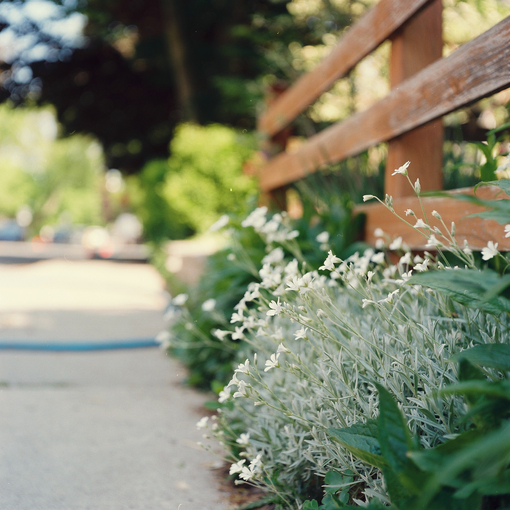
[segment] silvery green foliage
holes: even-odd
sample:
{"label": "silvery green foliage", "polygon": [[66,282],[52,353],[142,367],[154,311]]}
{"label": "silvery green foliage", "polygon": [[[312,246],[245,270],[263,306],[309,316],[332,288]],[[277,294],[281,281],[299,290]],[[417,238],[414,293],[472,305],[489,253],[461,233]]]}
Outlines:
{"label": "silvery green foliage", "polygon": [[[455,418],[465,410],[460,397],[438,398],[434,391],[456,381],[456,365],[447,361],[452,355],[475,344],[504,341],[509,332],[510,321],[507,315],[491,316],[453,303],[439,294],[408,283],[413,268],[423,271],[438,264],[429,254],[424,260],[404,252],[398,264],[391,266],[386,263],[382,252],[368,251],[342,262],[330,252],[319,272],[306,272],[306,263],[284,260],[275,252],[260,270],[260,284],[251,284],[232,319],[233,335],[250,343],[253,349],[251,357],[239,365],[231,382],[220,394],[220,401],[234,404],[223,408],[214,434],[223,442],[233,441],[242,446],[242,459],[232,465],[231,474],[237,474],[240,479],[280,493],[288,508],[297,508],[310,492],[320,488],[320,479],[331,469],[356,474],[349,493],[353,500],[361,501],[375,497],[388,501],[380,472],[355,459],[326,433],[329,427],[347,427],[377,416],[377,394],[372,383],[379,382],[390,391],[405,414],[414,435],[418,434],[423,447],[435,446],[456,433],[458,425]],[[264,228],[264,215],[259,211],[256,228]],[[403,244],[393,241],[394,249],[401,249]]]}

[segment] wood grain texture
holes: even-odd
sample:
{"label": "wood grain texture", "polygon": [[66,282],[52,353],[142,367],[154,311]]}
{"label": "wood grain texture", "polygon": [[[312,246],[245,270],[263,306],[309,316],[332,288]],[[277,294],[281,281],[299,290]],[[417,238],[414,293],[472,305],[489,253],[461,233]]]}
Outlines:
{"label": "wood grain texture", "polygon": [[[487,245],[487,241],[495,241],[499,243],[499,250],[510,251],[510,238],[504,238],[504,226],[492,220],[486,220],[479,218],[469,218],[465,216],[485,210],[483,207],[475,206],[466,202],[452,198],[427,197],[422,199],[429,223],[432,227],[436,226],[444,232],[444,228],[439,221],[432,216],[432,211],[438,211],[449,229],[453,220],[456,227],[456,240],[462,247],[465,238],[471,248],[480,250]],[[425,250],[426,239],[414,229],[408,226],[384,206],[378,202],[356,206],[354,210],[354,214],[362,213],[366,214],[364,238],[369,244],[375,244],[374,230],[379,227],[393,238],[401,236],[412,250]],[[412,209],[418,217],[424,219],[417,197],[413,196],[395,199],[393,204],[395,212],[412,224],[416,223],[416,219],[410,216],[405,217],[405,209]],[[499,188],[486,186],[477,190],[477,197],[485,199],[509,199]],[[463,188],[448,193],[454,194],[468,194],[473,195],[473,188]],[[394,176],[395,179],[402,176]]]}
{"label": "wood grain texture", "polygon": [[[412,161],[408,174],[414,183],[419,176],[422,191],[442,190],[443,186],[443,142],[444,132],[442,119],[438,119],[393,139],[389,140],[385,174],[385,192],[395,198],[412,194],[412,189],[403,180],[395,179],[391,176],[392,172],[407,161]],[[442,57],[443,46],[442,29],[442,0],[435,0],[418,12],[391,36],[392,45],[390,63],[390,85],[393,90],[404,81]]]}
{"label": "wood grain texture", "polygon": [[271,160],[260,172],[260,185],[263,190],[270,190],[295,181],[327,163],[338,161],[357,154],[372,146],[400,135],[474,101],[510,86],[510,16],[480,36],[458,49],[451,55],[432,64],[395,88],[388,96],[365,111],[354,115],[342,123],[336,124],[309,139],[301,149],[292,155],[283,152]]}
{"label": "wood grain texture", "polygon": [[330,54],[311,72],[304,75],[287,91],[279,97],[259,119],[258,124],[258,131],[267,136],[272,136],[289,124],[294,118],[316,100],[321,94],[329,89],[335,81],[346,75],[355,65],[384,41],[408,19],[431,0],[381,0],[374,8],[369,11],[349,30]]}

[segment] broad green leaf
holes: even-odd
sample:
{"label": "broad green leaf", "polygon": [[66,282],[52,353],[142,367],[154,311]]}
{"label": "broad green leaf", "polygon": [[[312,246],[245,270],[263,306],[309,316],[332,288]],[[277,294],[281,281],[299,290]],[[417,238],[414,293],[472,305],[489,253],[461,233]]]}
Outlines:
{"label": "broad green leaf", "polygon": [[464,357],[460,358],[459,371],[459,382],[477,380],[486,381],[486,376],[480,369],[476,367],[469,361]]}
{"label": "broad green leaf", "polygon": [[446,387],[439,390],[439,395],[459,394],[476,397],[481,396],[499,398],[510,400],[510,380],[507,380],[499,382],[473,380],[471,381],[463,381]]}
{"label": "broad green leaf", "polygon": [[473,347],[456,354],[449,359],[449,361],[459,361],[462,359],[466,359],[472,364],[504,371],[510,371],[510,345],[506,344],[486,344]]}
{"label": "broad green leaf", "polygon": [[425,471],[433,472],[442,466],[452,456],[473,443],[483,436],[483,433],[477,430],[472,430],[465,432],[454,439],[448,441],[434,448],[424,450],[409,452],[408,456],[414,461],[419,468]]}
{"label": "broad green leaf", "polygon": [[466,269],[460,269],[456,270],[440,270],[420,273],[411,277],[408,283],[420,285],[437,290],[445,294],[452,299],[466,306],[490,313],[510,312],[510,300],[500,296],[485,301],[484,296],[491,291],[493,287],[501,283],[501,278],[496,272],[488,269],[482,271]]}
{"label": "broad green leaf", "polygon": [[[332,494],[326,494],[326,495],[323,499],[319,508],[321,510],[334,510],[341,509],[345,508],[345,504],[337,497]],[[348,495],[347,493],[347,497],[348,499]]]}
{"label": "broad green leaf", "polygon": [[510,223],[510,213],[505,209],[498,208],[495,208],[478,213],[474,213],[465,217],[477,217],[488,220],[493,220],[500,224],[500,225],[504,225]]}
{"label": "broad green leaf", "polygon": [[382,470],[383,472],[386,489],[392,503],[399,508],[405,509],[410,508],[408,509],[414,508],[415,495],[410,494],[408,489],[403,485],[399,476],[389,466],[385,466]]}
{"label": "broad green leaf", "polygon": [[342,428],[329,428],[328,433],[339,442],[354,455],[361,460],[371,465],[381,468],[386,464],[381,454],[381,450],[378,438],[378,428],[376,420],[370,420],[363,424],[357,424],[350,427]]}
{"label": "broad green leaf", "polygon": [[[389,469],[383,469],[387,483],[393,484],[393,492],[400,494],[399,501],[408,506],[411,496],[418,494],[428,475],[420,470],[408,455],[415,447],[404,416],[390,393],[380,384],[374,383],[379,393],[379,439],[382,455],[387,464]],[[398,480],[399,484],[388,481],[392,478],[393,472]],[[405,489],[403,492],[399,485]]]}
{"label": "broad green leaf", "polygon": [[348,475],[343,475],[343,474],[333,470],[327,472],[324,480],[325,486],[324,484],[325,492],[328,493],[335,494],[340,490],[344,488],[352,481],[353,477]]}
{"label": "broad green leaf", "polygon": [[413,443],[404,417],[397,404],[389,392],[381,385],[375,384],[379,393],[379,405],[380,411],[378,423],[379,427],[379,440],[382,455],[391,468],[397,473],[404,469],[408,461],[407,452],[413,448]]}
{"label": "broad green leaf", "polygon": [[494,186],[498,187],[504,192],[508,195],[510,196],[510,179],[499,179],[501,180],[497,180],[485,182],[480,182],[474,187],[475,195],[479,186]]}
{"label": "broad green leaf", "polygon": [[477,492],[481,495],[491,495],[500,496],[506,494],[510,494],[510,471],[506,470],[505,472],[494,475],[483,477],[473,480],[472,482],[465,485],[454,494],[458,498],[465,498],[476,492]]}
{"label": "broad green leaf", "polygon": [[[459,382],[478,380],[479,381],[486,381],[486,375],[478,368],[465,359],[461,357],[459,367]],[[465,397],[470,407],[478,406],[482,405],[485,400],[485,395],[466,395]],[[474,415],[475,424],[479,427],[482,427],[486,424],[481,414],[478,413]]]}
{"label": "broad green leaf", "polygon": [[[428,456],[429,466],[433,474],[424,485],[422,493],[414,510],[422,510],[428,507],[429,502],[438,494],[442,486],[451,484],[460,474],[481,464],[488,463],[506,465],[510,454],[510,424],[508,423],[494,432],[486,433],[472,441],[468,441],[464,444],[458,442],[456,451],[452,451],[447,454],[436,457],[437,463],[431,462],[431,451],[410,452],[409,456],[419,465],[423,465],[423,459]],[[466,441],[466,435],[462,434],[462,440]],[[456,441],[461,439],[457,437]]]}

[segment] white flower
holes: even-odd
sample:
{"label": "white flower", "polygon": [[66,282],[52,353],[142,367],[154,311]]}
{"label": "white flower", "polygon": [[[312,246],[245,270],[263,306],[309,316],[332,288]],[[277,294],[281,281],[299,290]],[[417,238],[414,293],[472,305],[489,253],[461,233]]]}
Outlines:
{"label": "white flower", "polygon": [[324,270],[328,270],[332,271],[335,269],[334,264],[335,263],[341,262],[341,259],[340,259],[334,255],[333,254],[331,250],[330,251],[329,249],[328,256],[325,261],[323,266],[322,266],[318,269]]}
{"label": "white flower", "polygon": [[279,367],[278,359],[280,355],[280,353],[275,353],[277,354],[273,354],[270,356],[270,360],[265,361],[265,367],[267,367],[263,370],[266,372],[273,368],[275,368]]}
{"label": "white flower", "polygon": [[232,464],[230,468],[229,473],[231,475],[238,473],[239,473],[242,471],[243,465],[246,461],[246,459],[242,459],[236,463]]}
{"label": "white flower", "polygon": [[482,259],[486,261],[491,259],[500,253],[497,251],[498,243],[494,243],[493,241],[489,241],[487,247],[483,248],[481,254],[482,252]]}
{"label": "white flower", "polygon": [[183,306],[186,302],[188,298],[188,295],[186,294],[179,294],[172,300],[172,304],[176,306]]}
{"label": "white flower", "polygon": [[207,300],[202,304],[202,310],[208,312],[212,311],[215,308],[216,304],[216,300],[212,298],[211,298]]}
{"label": "white flower", "polygon": [[246,481],[247,481],[251,480],[254,476],[255,475],[254,470],[249,467],[243,466],[243,467],[240,474],[239,475],[240,478]]}
{"label": "white flower", "polygon": [[235,398],[242,397],[246,397],[248,396],[247,389],[247,385],[245,381],[244,380],[240,380],[238,384],[238,391],[233,394],[234,399]]}
{"label": "white flower", "polygon": [[231,387],[226,386],[221,392],[220,390],[218,401],[220,403],[224,403],[229,398],[231,393],[230,388]]}
{"label": "white flower", "polygon": [[294,276],[290,279],[291,280],[286,282],[287,288],[287,290],[298,291],[300,290],[302,283],[302,278],[296,277],[298,276]]}
{"label": "white flower", "polygon": [[397,238],[393,240],[389,247],[390,250],[397,250],[401,248],[402,246],[402,237],[397,237]]}
{"label": "white flower", "polygon": [[227,260],[232,261],[236,260],[236,257],[234,253],[229,253],[227,256]]}
{"label": "white flower", "polygon": [[381,228],[376,228],[374,231],[374,236],[377,237],[383,237],[385,235],[384,232]]}
{"label": "white flower", "polygon": [[410,263],[411,261],[411,253],[409,252],[408,251],[405,255],[400,258],[399,263],[400,264],[405,265]]}
{"label": "white flower", "polygon": [[276,232],[277,231],[280,224],[279,222],[273,219],[269,221],[260,229],[262,233],[268,234],[272,234]]}
{"label": "white flower", "polygon": [[506,224],[508,225],[505,225],[504,230],[505,234],[505,238],[506,238],[510,237],[510,224]]}
{"label": "white flower", "polygon": [[299,330],[294,333],[294,336],[296,340],[301,339],[305,339],[306,337],[306,333],[308,330],[309,329],[303,326]]}
{"label": "white flower", "polygon": [[408,215],[415,216],[414,210],[413,212],[411,209],[407,209],[405,212],[405,215],[408,216]]}
{"label": "white flower", "polygon": [[299,231],[295,230],[293,230],[286,235],[285,239],[287,240],[291,240],[299,236]]}
{"label": "white flower", "polygon": [[400,174],[405,175],[407,176],[408,174],[407,168],[409,167],[410,163],[410,161],[408,161],[403,165],[401,166],[392,173],[392,175]]}
{"label": "white flower", "polygon": [[377,198],[373,195],[364,195],[363,198],[363,202],[365,202],[374,198]]}
{"label": "white flower", "polygon": [[380,238],[378,238],[377,240],[376,238],[375,247],[378,249],[383,249],[385,244],[384,240]]}
{"label": "white flower", "polygon": [[259,453],[250,463],[250,467],[253,471],[254,470],[260,465],[261,461],[262,454]]}
{"label": "white flower", "polygon": [[244,325],[240,327],[235,326],[235,331],[232,335],[232,340],[240,340],[244,338],[243,332],[245,328]]}
{"label": "white flower", "polygon": [[232,314],[230,323],[243,322],[244,322],[245,317],[244,316],[243,308],[241,307],[238,312],[235,312]]}
{"label": "white flower", "polygon": [[288,263],[284,269],[285,274],[289,276],[293,276],[297,274],[298,272],[298,263],[297,259],[293,259],[292,261]]}
{"label": "white flower", "polygon": [[272,316],[279,315],[283,309],[281,303],[280,305],[280,300],[279,296],[277,301],[276,303],[273,299],[269,304],[270,310],[265,314],[268,316]]}
{"label": "white flower", "polygon": [[472,253],[472,250],[469,248],[468,243],[466,239],[464,239],[464,246],[462,251],[466,254],[469,255]]}
{"label": "white flower", "polygon": [[263,206],[256,209],[240,224],[245,228],[252,225],[256,230],[261,228],[265,225],[266,219],[267,207]]}
{"label": "white flower", "polygon": [[236,443],[245,446],[249,444],[250,434],[248,433],[241,433],[239,438],[237,440],[236,438]]}
{"label": "white flower", "polygon": [[404,282],[408,281],[411,278],[412,274],[412,270],[411,270],[406,273],[402,273],[401,277]]}
{"label": "white flower", "polygon": [[280,343],[277,349],[277,353],[279,354],[284,353],[290,353],[291,351],[282,344],[284,343]]}
{"label": "white flower", "polygon": [[262,264],[273,264],[281,261],[284,257],[284,253],[281,247],[278,247],[272,251],[262,259]]}
{"label": "white flower", "polygon": [[437,239],[433,233],[429,238],[427,243],[426,246],[427,247],[441,247],[442,245],[443,244],[439,241]]}
{"label": "white flower", "polygon": [[255,283],[251,282],[254,284],[249,286],[243,298],[245,303],[248,302],[252,301],[260,297],[260,284]]}
{"label": "white flower", "polygon": [[429,260],[428,258],[424,260],[423,263],[419,263],[414,266],[414,270],[422,272],[427,270],[430,259]]}
{"label": "white flower", "polygon": [[385,259],[385,255],[383,251],[373,254],[370,260],[375,263],[378,264],[379,264],[383,263]]}
{"label": "white flower", "polygon": [[262,286],[265,288],[269,288],[278,286],[281,282],[281,268],[273,268],[269,263],[265,263],[262,268],[259,272],[259,274],[262,280]]}
{"label": "white flower", "polygon": [[244,327],[247,329],[251,329],[255,327],[256,325],[256,321],[254,316],[252,315],[251,315],[247,317],[244,323]]}
{"label": "white flower", "polygon": [[421,190],[421,186],[420,183],[419,178],[415,181],[414,189],[417,194],[419,194]]}
{"label": "white flower", "polygon": [[328,243],[329,239],[329,232],[325,231],[316,236],[316,241],[320,243]]}
{"label": "white flower", "polygon": [[207,428],[207,423],[209,419],[210,418],[206,416],[206,417],[201,418],[197,423],[196,425],[197,429],[200,429]]}
{"label": "white flower", "polygon": [[219,230],[226,226],[228,224],[229,220],[229,216],[225,214],[220,217],[209,229],[210,232],[214,232]]}
{"label": "white flower", "polygon": [[417,219],[416,224],[415,223],[414,228],[423,228],[427,229],[428,227],[428,225],[421,219]]}
{"label": "white flower", "polygon": [[234,385],[238,385],[240,381],[238,380],[237,375],[235,372],[232,378],[229,383],[225,386],[224,390]]}
{"label": "white flower", "polygon": [[362,308],[364,308],[369,305],[374,303],[374,301],[372,300],[366,299],[362,299]]}
{"label": "white flower", "polygon": [[250,362],[247,358],[244,364],[243,363],[239,364],[237,370],[236,368],[235,373],[239,372],[248,375],[250,374],[249,365]]}
{"label": "white flower", "polygon": [[223,341],[225,337],[231,333],[232,332],[223,330],[217,329],[215,329],[212,333],[213,335],[221,341]]}
{"label": "white flower", "polygon": [[439,213],[435,210],[432,211],[432,216],[439,220],[441,220],[441,217]]}

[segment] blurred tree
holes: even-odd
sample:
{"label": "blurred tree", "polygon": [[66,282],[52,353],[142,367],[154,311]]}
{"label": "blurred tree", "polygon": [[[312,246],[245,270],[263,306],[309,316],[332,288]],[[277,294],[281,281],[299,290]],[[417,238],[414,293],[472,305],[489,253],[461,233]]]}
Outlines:
{"label": "blurred tree", "polygon": [[[96,135],[104,145],[107,163],[128,172],[136,172],[150,159],[166,156],[173,129],[181,121],[194,120],[204,124],[215,122],[229,124],[239,128],[251,129],[255,127],[256,107],[262,97],[261,77],[269,74],[272,81],[288,75],[275,55],[285,52],[292,41],[303,41],[308,44],[317,44],[324,31],[338,31],[338,22],[319,23],[314,19],[311,23],[295,24],[284,0],[191,0],[187,2],[172,0],[55,0],[50,22],[55,23],[79,13],[86,16],[85,39],[72,44],[53,31],[47,29],[49,23],[30,15],[27,6],[36,2],[14,0],[5,3],[18,10],[18,16],[12,16],[12,9],[0,9],[0,29],[14,33],[19,40],[32,39],[31,47],[46,46],[47,52],[25,51],[8,59],[0,53],[0,59],[4,60],[3,88],[0,100],[10,99],[17,103],[28,99],[39,104],[52,103],[66,132],[84,131]],[[346,5],[361,2],[335,2]]]}
{"label": "blurred tree", "polygon": [[[126,172],[138,172],[148,160],[167,157],[169,142],[178,123],[190,120],[203,124],[215,122],[252,130],[265,86],[284,80],[293,81],[330,51],[340,34],[378,0],[190,0],[183,2],[171,0],[10,0],[0,2],[0,60],[3,64],[1,100],[48,102],[53,104],[66,133],[84,131],[96,135],[104,145],[107,163]],[[318,128],[365,107],[387,91],[385,71],[388,47],[384,47],[360,64],[345,80],[341,80],[301,117],[301,131],[308,135]],[[510,12],[507,2],[495,0],[444,0],[446,52],[494,24]],[[23,48],[14,54],[5,49],[14,47]],[[83,37],[75,36],[83,24]],[[69,35],[74,26],[75,38]]]}
{"label": "blurred tree", "polygon": [[63,221],[76,224],[103,224],[100,190],[104,187],[104,161],[101,147],[95,140],[79,134],[62,139],[58,139],[58,127],[53,109],[48,107],[43,109],[20,108],[14,109],[4,103],[0,108],[0,157],[2,161],[0,168],[0,216],[15,217],[17,212],[24,207],[29,207],[33,214],[33,220],[29,229],[35,235],[43,225],[55,225]]}

